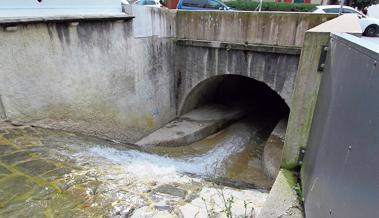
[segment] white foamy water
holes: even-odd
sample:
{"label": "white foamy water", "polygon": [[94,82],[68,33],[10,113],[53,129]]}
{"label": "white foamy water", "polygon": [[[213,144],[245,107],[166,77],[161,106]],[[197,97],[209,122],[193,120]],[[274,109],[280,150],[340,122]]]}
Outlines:
{"label": "white foamy water", "polygon": [[203,176],[216,176],[223,172],[222,163],[231,155],[242,151],[244,147],[251,139],[253,133],[245,126],[238,126],[238,128],[233,127],[232,130],[239,130],[237,131],[233,131],[226,137],[215,145],[213,149],[209,150],[207,153],[176,158],[158,155],[135,150],[120,150],[115,148],[105,147],[100,145],[82,150],[74,156],[85,162],[90,157],[93,159],[106,159],[107,161],[115,163],[124,168],[126,172],[132,173],[137,176],[145,177],[149,175],[153,176],[165,175],[175,173],[188,173]]}

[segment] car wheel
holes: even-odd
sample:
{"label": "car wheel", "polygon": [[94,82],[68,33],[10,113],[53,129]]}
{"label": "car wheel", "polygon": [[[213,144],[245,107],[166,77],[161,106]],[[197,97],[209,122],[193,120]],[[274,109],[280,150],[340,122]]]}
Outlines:
{"label": "car wheel", "polygon": [[379,27],[376,25],[370,25],[364,30],[363,35],[366,36],[373,37],[377,35],[379,31]]}

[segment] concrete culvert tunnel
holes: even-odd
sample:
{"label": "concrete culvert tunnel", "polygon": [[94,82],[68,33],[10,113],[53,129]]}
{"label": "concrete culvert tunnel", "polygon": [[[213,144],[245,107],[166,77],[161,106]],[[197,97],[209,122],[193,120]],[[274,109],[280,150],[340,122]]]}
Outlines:
{"label": "concrete culvert tunnel", "polygon": [[288,116],[289,108],[283,99],[277,93],[264,83],[248,77],[239,75],[220,75],[222,76],[217,76],[204,80],[192,89],[185,99],[183,104],[180,107],[180,114],[182,115],[202,106],[208,104],[219,104],[231,107],[236,107],[252,113],[256,110],[267,110],[272,112],[272,118],[275,119],[278,117]]}
{"label": "concrete culvert tunnel", "polygon": [[[248,77],[237,75],[221,75],[203,81],[193,88],[184,101],[179,110],[179,117],[136,143],[146,147],[163,147],[166,155],[169,148],[181,146],[181,153],[185,150],[183,146],[192,153],[202,149],[192,149],[197,146],[203,146],[211,141],[217,147],[215,140],[208,139],[223,138],[223,142],[219,145],[229,148],[219,155],[224,155],[222,166],[223,172],[220,176],[223,180],[228,179],[245,183],[254,184],[259,187],[269,188],[277,174],[280,163],[289,109],[286,103],[277,93],[264,83]],[[239,138],[235,141],[225,140],[229,138]]]}

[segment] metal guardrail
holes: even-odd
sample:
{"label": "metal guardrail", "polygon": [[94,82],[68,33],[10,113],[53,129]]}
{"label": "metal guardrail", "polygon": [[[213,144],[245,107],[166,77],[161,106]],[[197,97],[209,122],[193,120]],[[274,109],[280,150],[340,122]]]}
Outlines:
{"label": "metal guardrail", "polygon": [[379,166],[378,162],[379,144],[379,47],[364,40],[348,34],[332,34],[325,66],[313,120],[302,172],[305,212],[307,218],[370,218],[379,217],[378,205],[379,201]]}
{"label": "metal guardrail", "polygon": [[100,14],[113,14],[122,12],[121,4],[121,0],[0,0],[0,18],[9,17],[22,17],[45,16],[58,16],[77,15]]}

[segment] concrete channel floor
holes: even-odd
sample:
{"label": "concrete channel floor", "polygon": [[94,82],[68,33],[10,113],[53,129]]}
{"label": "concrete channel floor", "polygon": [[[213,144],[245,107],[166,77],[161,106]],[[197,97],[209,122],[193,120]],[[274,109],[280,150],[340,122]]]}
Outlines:
{"label": "concrete channel floor", "polygon": [[206,217],[210,214],[216,217],[225,217],[223,196],[227,199],[233,199],[232,213],[238,216],[249,215],[259,213],[268,195],[267,191],[250,189],[238,189],[217,185],[199,178],[193,177],[176,172],[174,168],[158,166],[149,162],[150,159],[167,160],[157,155],[143,153],[128,147],[99,139],[72,133],[24,126],[15,126],[5,123],[0,123],[0,217],[128,217]]}
{"label": "concrete channel floor", "polygon": [[137,142],[135,144],[142,146],[176,146],[187,145],[213,134],[232,122],[244,116],[246,112],[242,109],[239,108],[227,107],[223,105],[212,104],[208,104],[193,110],[179,117]]}

